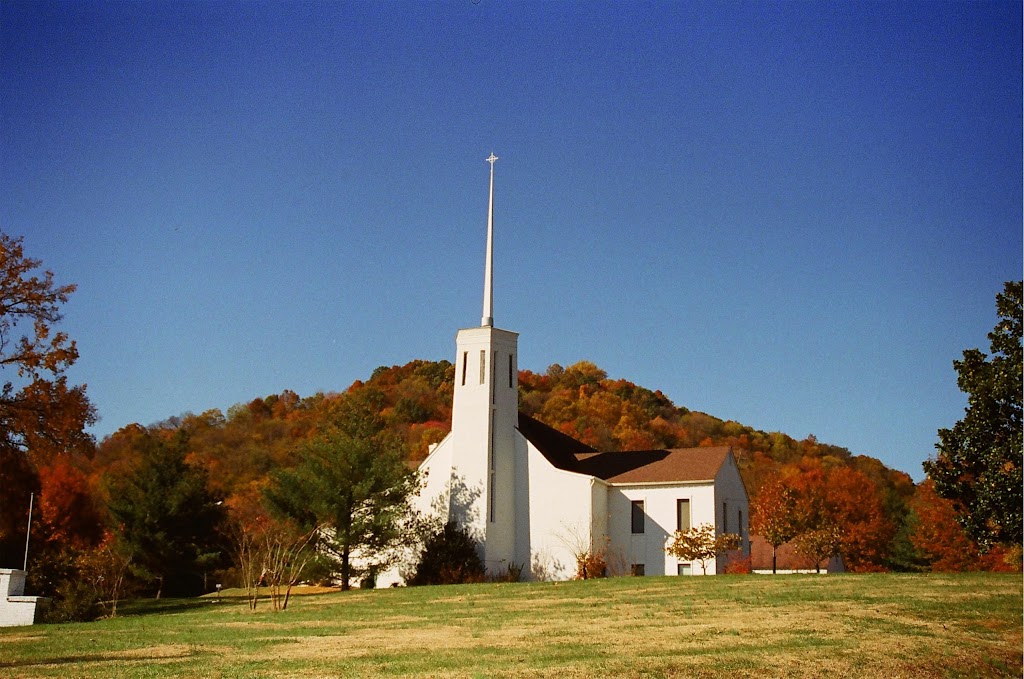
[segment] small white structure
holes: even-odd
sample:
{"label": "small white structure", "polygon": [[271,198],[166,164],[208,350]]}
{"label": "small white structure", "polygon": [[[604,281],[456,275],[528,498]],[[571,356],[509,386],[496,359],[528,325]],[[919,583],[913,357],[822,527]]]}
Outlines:
{"label": "small white structure", "polygon": [[[481,554],[490,575],[502,575],[511,566],[521,569],[526,579],[559,580],[575,577],[579,553],[603,553],[612,574],[665,575],[703,573],[698,565],[678,562],[664,553],[665,542],[674,531],[711,523],[718,533],[739,533],[743,538],[742,556],[748,556],[748,497],[729,447],[629,452],[600,452],[518,411],[517,333],[492,327],[492,278],[494,162],[498,159],[491,153],[490,190],[482,326],[459,330],[456,337],[455,381],[451,432],[419,466],[426,475],[426,485],[416,500],[418,510],[465,526],[479,542]],[[399,582],[398,568],[378,577],[378,587]],[[708,562],[708,573],[722,572],[724,564]]]}
{"label": "small white structure", "polygon": [[37,604],[48,601],[45,597],[24,596],[26,571],[15,569],[0,569],[0,627],[30,625],[34,623],[37,608]]}

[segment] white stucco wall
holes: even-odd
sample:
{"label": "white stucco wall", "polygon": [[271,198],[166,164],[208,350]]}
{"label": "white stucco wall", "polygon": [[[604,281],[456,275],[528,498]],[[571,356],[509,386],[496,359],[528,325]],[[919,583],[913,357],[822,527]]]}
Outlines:
{"label": "white stucco wall", "polygon": [[[621,553],[627,573],[633,564],[644,564],[645,575],[674,575],[678,573],[676,558],[668,556],[664,550],[667,539],[677,528],[677,501],[682,498],[690,500],[691,526],[716,522],[715,511],[715,492],[712,483],[695,484],[654,484],[612,485],[608,492],[609,535],[612,547]],[[644,534],[632,534],[632,501],[643,501],[645,513]],[[695,562],[691,568],[691,575],[703,574],[700,565]],[[708,562],[708,574],[714,573],[714,563]]]}
{"label": "white stucco wall", "polygon": [[[633,564],[643,564],[645,575],[678,575],[680,561],[664,552],[665,543],[677,528],[677,501],[684,498],[690,501],[690,527],[706,524],[715,525],[716,533],[728,532],[741,534],[742,540],[742,556],[749,556],[749,502],[735,460],[729,454],[713,482],[626,484],[611,484],[608,493],[608,532],[612,550],[620,553],[627,573]],[[632,501],[643,501],[645,514],[644,533],[632,534]],[[707,575],[725,571],[725,559],[713,559],[706,562]],[[690,575],[705,574],[699,562],[690,562]]]}
{"label": "white stucco wall", "polygon": [[[717,475],[715,481],[716,527],[718,533],[728,532],[741,535],[741,557],[750,557],[749,530],[749,500],[738,468],[732,455],[728,455]],[[716,572],[724,572],[725,564],[723,558],[723,563],[716,564]]]}
{"label": "white stucco wall", "polygon": [[[593,539],[601,540],[604,520],[594,512],[594,497],[605,495],[603,482],[592,477],[560,470],[552,466],[540,452],[520,435],[518,444],[525,449],[528,470],[526,488],[520,487],[519,492],[529,492],[529,554],[528,569],[530,579],[549,580],[566,580],[576,575],[576,550],[593,548]],[[594,534],[595,526],[599,535]]]}
{"label": "white stucco wall", "polygon": [[[717,534],[726,531],[740,534],[743,539],[742,555],[749,556],[749,501],[735,462],[730,454],[722,466],[713,482],[681,483],[612,484],[608,492],[608,531],[612,549],[620,551],[627,573],[633,564],[643,564],[645,575],[674,575],[679,573],[679,560],[664,553],[665,543],[677,528],[677,500],[689,499],[691,527],[707,524],[715,525]],[[639,534],[632,533],[632,501],[643,501],[645,514],[644,532]],[[706,563],[707,575],[724,571],[724,564],[713,558]],[[691,562],[689,574],[698,575],[705,573],[698,562]]]}
{"label": "white stucco wall", "polygon": [[[419,470],[422,475],[423,486],[418,494],[412,498],[410,504],[414,511],[422,516],[436,517],[440,522],[448,521],[449,496],[451,487],[451,470],[452,448],[450,433],[435,447],[421,464]],[[398,560],[392,567],[378,575],[375,583],[378,588],[396,586],[404,584],[403,573],[408,571],[414,566],[420,554],[414,549],[403,549]]]}
{"label": "white stucco wall", "polygon": [[426,459],[420,464],[419,469],[423,485],[420,492],[412,501],[413,508],[422,515],[436,515],[441,521],[447,521],[452,459],[452,438],[450,432],[442,441],[435,446]]}

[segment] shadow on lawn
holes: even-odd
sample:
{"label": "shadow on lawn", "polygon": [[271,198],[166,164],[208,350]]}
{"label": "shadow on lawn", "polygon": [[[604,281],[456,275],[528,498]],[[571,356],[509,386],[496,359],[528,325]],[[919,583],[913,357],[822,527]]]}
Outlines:
{"label": "shadow on lawn", "polygon": [[112,654],[76,655],[52,658],[29,659],[14,661],[0,661],[0,669],[22,668],[35,666],[62,665],[107,662],[129,663],[178,660],[190,657],[192,655],[187,653],[180,655],[173,656],[165,655],[153,655],[145,656],[137,655],[125,656]]}
{"label": "shadow on lawn", "polygon": [[190,599],[170,598],[168,599],[139,599],[121,603],[118,608],[117,617],[124,617],[147,616],[196,610],[219,604],[218,600],[206,598],[194,598]]}

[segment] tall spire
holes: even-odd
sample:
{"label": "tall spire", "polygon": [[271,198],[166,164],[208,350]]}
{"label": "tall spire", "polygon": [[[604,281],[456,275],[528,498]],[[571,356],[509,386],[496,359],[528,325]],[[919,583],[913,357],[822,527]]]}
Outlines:
{"label": "tall spire", "polygon": [[492,288],[493,276],[492,266],[493,250],[493,215],[494,193],[494,162],[499,159],[492,152],[486,161],[490,163],[490,186],[488,214],[487,244],[486,249],[483,311],[481,327],[493,327],[493,292]]}

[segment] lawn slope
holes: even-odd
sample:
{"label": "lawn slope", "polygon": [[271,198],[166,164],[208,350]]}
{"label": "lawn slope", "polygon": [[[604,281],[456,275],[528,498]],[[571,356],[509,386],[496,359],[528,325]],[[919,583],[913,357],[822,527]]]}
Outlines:
{"label": "lawn slope", "polygon": [[448,676],[830,676],[942,677],[1021,676],[1022,586],[1019,574],[881,575],[624,578],[570,583],[492,584],[321,594],[294,598],[287,612],[274,613],[266,603],[253,615],[240,598],[146,601],[126,606],[124,616],[92,623],[0,629],[0,675],[22,677],[314,677],[393,675]]}

